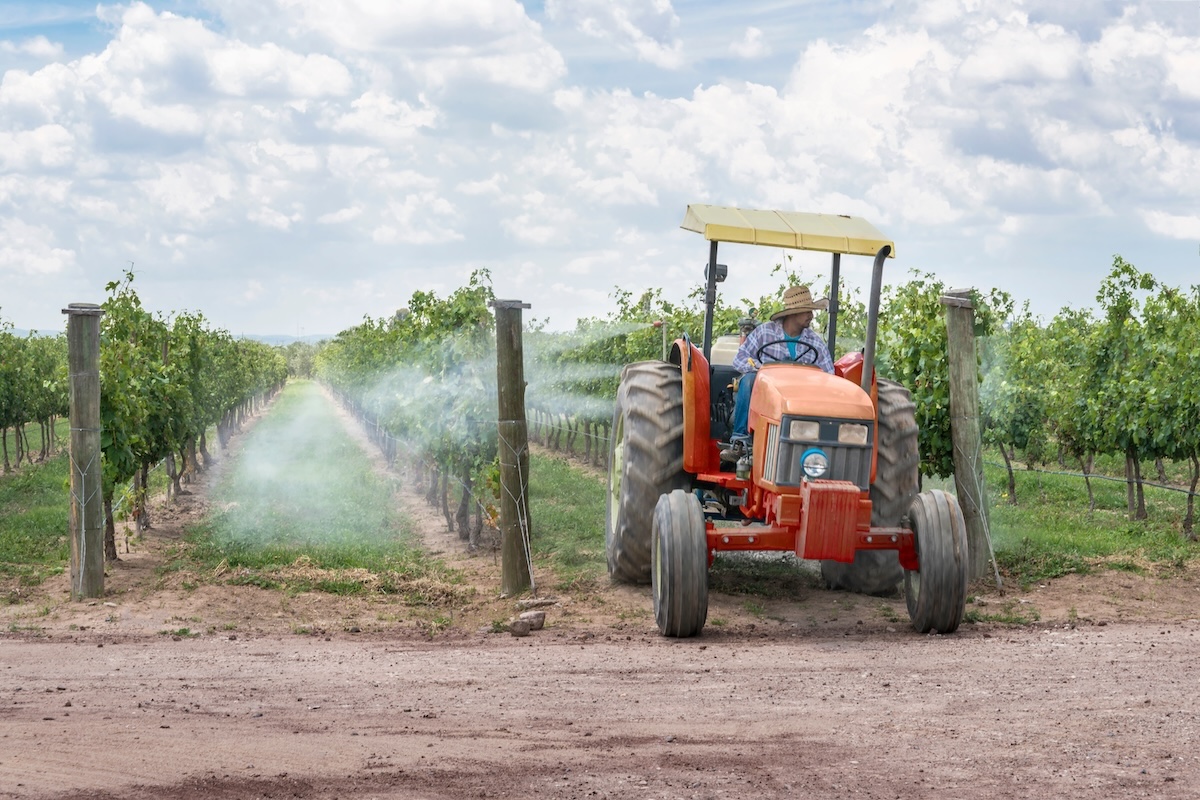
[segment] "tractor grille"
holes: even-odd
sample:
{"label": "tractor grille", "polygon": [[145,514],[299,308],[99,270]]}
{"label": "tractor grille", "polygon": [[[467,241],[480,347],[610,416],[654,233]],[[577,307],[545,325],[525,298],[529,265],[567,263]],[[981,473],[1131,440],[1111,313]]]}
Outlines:
{"label": "tractor grille", "polygon": [[[792,440],[781,435],[781,431],[789,431],[791,418],[785,418],[781,427],[771,426],[768,431],[768,447],[765,464],[767,475],[774,474],[776,484],[782,486],[798,486],[803,478],[800,462],[802,454],[810,448],[819,447],[829,459],[829,469],[822,479],[848,481],[865,490],[869,489],[874,422],[868,422],[868,439],[865,445],[838,443],[838,429],[843,420],[820,420],[820,434],[817,440]],[[849,423],[863,424],[863,420],[844,420]]]}

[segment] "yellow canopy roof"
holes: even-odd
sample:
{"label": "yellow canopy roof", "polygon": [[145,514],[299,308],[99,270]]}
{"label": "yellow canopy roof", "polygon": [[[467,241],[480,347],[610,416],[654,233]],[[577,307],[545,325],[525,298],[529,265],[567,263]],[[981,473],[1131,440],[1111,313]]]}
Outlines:
{"label": "yellow canopy roof", "polygon": [[863,218],[840,215],[743,209],[721,206],[689,204],[681,228],[703,234],[708,241],[733,242],[828,252],[874,256],[885,245],[891,246],[890,257],[895,257],[895,244]]}

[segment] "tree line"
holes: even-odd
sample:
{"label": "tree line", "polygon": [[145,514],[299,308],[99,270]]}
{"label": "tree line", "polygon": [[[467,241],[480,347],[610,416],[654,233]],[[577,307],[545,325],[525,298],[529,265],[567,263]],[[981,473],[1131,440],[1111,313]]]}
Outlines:
{"label": "tree line", "polygon": [[[243,420],[283,385],[287,378],[287,361],[278,350],[261,342],[235,338],[225,330],[213,328],[200,313],[182,312],[166,315],[145,310],[133,286],[134,273],[127,271],[121,280],[108,283],[100,326],[101,444],[103,463],[103,492],[106,521],[105,550],[107,559],[116,559],[113,500],[132,484],[132,511],[139,527],[148,523],[145,490],[150,467],[163,462],[170,482],[169,490],[180,492],[182,483],[211,464],[206,431],[214,426],[222,449]],[[0,330],[0,424],[20,442],[27,422],[43,425],[43,442],[52,441],[54,418],[67,414],[68,388],[66,335],[15,337],[9,325]]]}

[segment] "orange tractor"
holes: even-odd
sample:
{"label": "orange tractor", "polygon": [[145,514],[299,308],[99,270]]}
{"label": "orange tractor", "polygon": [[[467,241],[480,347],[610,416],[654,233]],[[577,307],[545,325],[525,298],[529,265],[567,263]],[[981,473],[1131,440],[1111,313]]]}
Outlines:
{"label": "orange tractor", "polygon": [[[673,342],[667,360],[626,365],[618,389],[610,447],[606,539],[609,574],[622,583],[651,583],[656,622],[663,636],[685,637],[700,634],[708,614],[708,569],[719,551],[776,551],[819,562],[826,586],[878,594],[892,591],[903,580],[910,619],[919,632],[956,630],[964,613],[968,572],[966,527],[955,497],[937,489],[918,494],[919,461],[915,407],[906,388],[875,376],[874,360],[883,264],[895,248],[871,223],[855,217],[689,205],[682,226],[709,240],[704,338],[699,348],[687,335]],[[874,259],[864,348],[836,360],[833,375],[811,365],[764,363],[752,388],[748,421],[753,446],[736,468],[721,460],[720,446],[732,430],[735,337],[721,337],[714,349],[713,328],[717,286],[728,273],[717,261],[719,241],[832,252],[827,344],[835,355],[841,255],[864,255]]]}

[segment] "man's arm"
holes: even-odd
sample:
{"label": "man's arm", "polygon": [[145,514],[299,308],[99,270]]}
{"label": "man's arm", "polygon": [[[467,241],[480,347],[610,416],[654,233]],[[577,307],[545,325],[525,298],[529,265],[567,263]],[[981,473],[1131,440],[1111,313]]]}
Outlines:
{"label": "man's arm", "polygon": [[768,326],[764,323],[753,330],[742,343],[734,357],[732,364],[738,372],[745,373],[758,369],[760,364],[755,361],[753,357],[764,342],[771,339],[763,339],[763,331]]}
{"label": "man's arm", "polygon": [[817,355],[816,366],[829,373],[834,373],[833,361],[827,346],[822,337],[810,328],[806,328],[802,337],[812,345]]}

